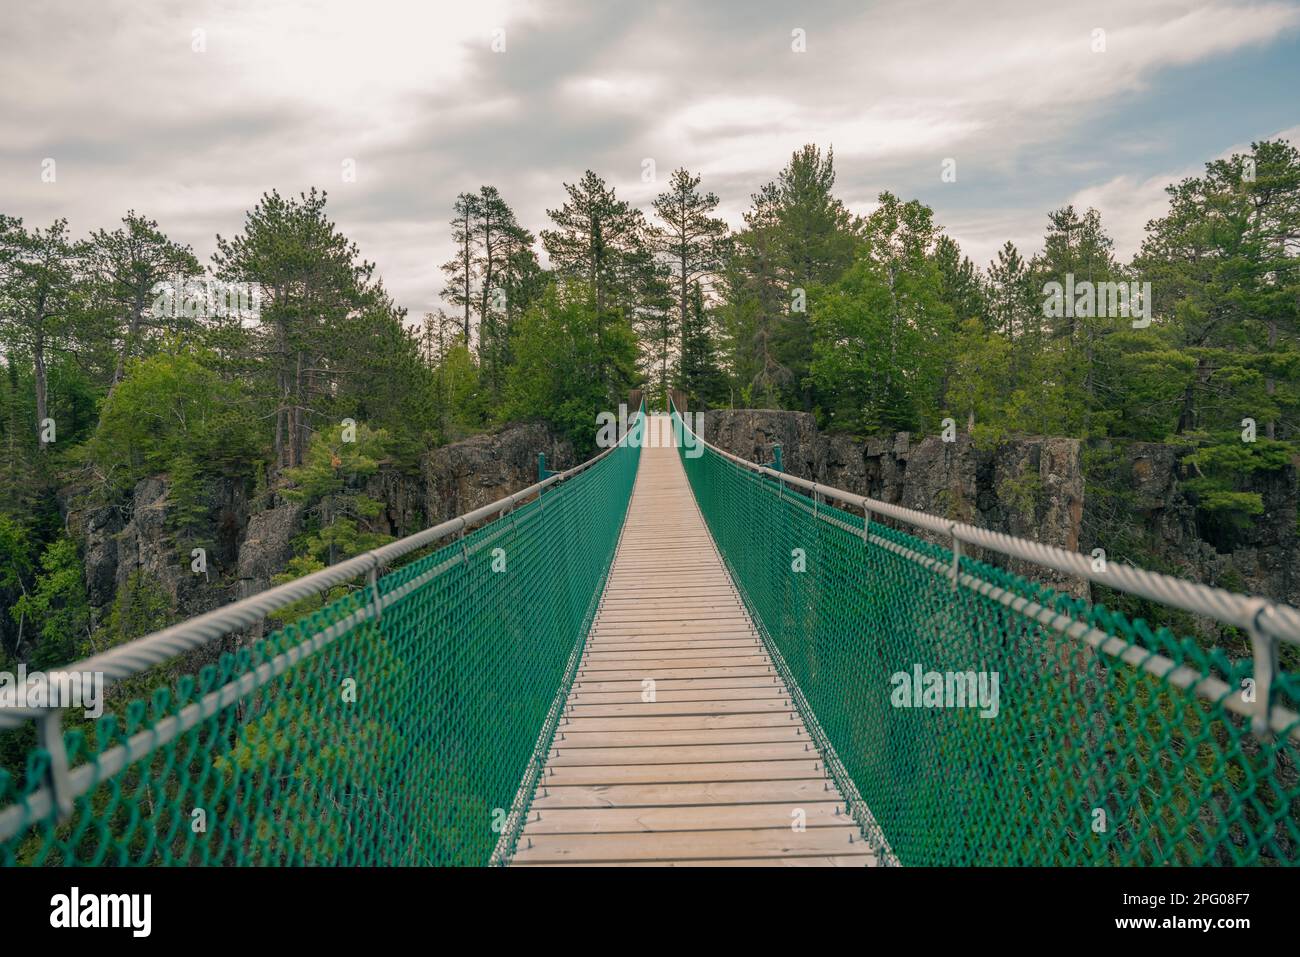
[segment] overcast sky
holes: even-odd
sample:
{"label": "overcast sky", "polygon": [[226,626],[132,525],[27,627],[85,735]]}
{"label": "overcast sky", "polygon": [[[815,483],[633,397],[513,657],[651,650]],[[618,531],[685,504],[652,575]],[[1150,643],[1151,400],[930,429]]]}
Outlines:
{"label": "overcast sky", "polygon": [[[65,215],[77,233],[115,225],[129,207],[146,214],[207,261],[217,234],[234,235],[262,191],[294,193],[314,185],[328,190],[332,215],[379,271],[398,302],[416,316],[437,306],[441,264],[452,255],[447,222],[456,193],[493,183],[535,232],[588,166],[644,208],[678,165],[701,173],[734,226],[756,190],[806,141],[834,147],[840,196],[857,212],[868,212],[882,188],[932,205],[938,221],[982,267],[1008,238],[1029,252],[1039,247],[1048,210],[1069,202],[1098,207],[1123,256],[1135,251],[1145,222],[1163,211],[1163,187],[1251,140],[1284,134],[1300,145],[1300,3],[1217,0],[1123,0],[1064,4],[1033,0],[787,3],[536,0],[323,0],[273,3],[212,0],[47,0],[6,4],[0,24],[0,210],[38,226]],[[940,180],[946,158],[956,160],[956,183]],[[658,183],[641,181],[646,158],[656,165]],[[792,50],[794,30],[804,30],[806,52]],[[54,159],[55,182],[41,181],[46,159]],[[346,160],[355,162],[355,182],[343,181]]]}

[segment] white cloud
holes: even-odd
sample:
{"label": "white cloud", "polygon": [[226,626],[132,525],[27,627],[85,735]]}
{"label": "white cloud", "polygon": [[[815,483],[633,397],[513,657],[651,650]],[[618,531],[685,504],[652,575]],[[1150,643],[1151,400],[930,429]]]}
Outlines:
{"label": "white cloud", "polygon": [[[1085,6],[1009,0],[969,3],[893,0],[866,7],[848,1],[790,12],[760,3],[702,6],[687,2],[614,7],[589,0],[434,0],[295,0],[268,6],[231,0],[190,0],[161,6],[132,0],[50,0],[40,5],[10,5],[0,40],[0,210],[38,222],[67,214],[78,231],[114,224],[129,207],[147,214],[206,258],[215,233],[232,234],[262,191],[326,187],[339,225],[375,263],[398,300],[417,313],[432,305],[443,282],[436,266],[451,256],[447,222],[455,193],[493,182],[535,232],[585,167],[596,169],[629,198],[646,205],[677,165],[698,171],[723,200],[722,214],[735,226],[753,193],[807,141],[835,147],[840,193],[858,209],[869,209],[877,190],[937,181],[941,158],[957,157],[963,182],[1050,176],[1062,183],[1060,201],[1019,210],[1010,190],[982,209],[936,207],[938,218],[981,265],[1009,238],[1036,248],[1050,204],[1098,205],[1123,250],[1135,242],[1171,175],[1116,175],[1129,164],[1140,169],[1141,145],[1121,144],[1044,169],[1040,156],[1170,68],[1260,46],[1300,25],[1300,6],[1223,0],[1092,0]],[[59,161],[59,183],[40,183],[40,160],[50,155]],[[793,54],[788,37],[794,25],[807,28],[808,52]],[[638,180],[644,156],[658,163],[659,185]],[[492,29],[506,29],[507,53],[491,53]],[[356,159],[358,182],[341,182],[340,162]],[[1106,53],[1090,51],[1093,28],[1106,29]],[[191,51],[194,29],[206,30],[206,53]]]}

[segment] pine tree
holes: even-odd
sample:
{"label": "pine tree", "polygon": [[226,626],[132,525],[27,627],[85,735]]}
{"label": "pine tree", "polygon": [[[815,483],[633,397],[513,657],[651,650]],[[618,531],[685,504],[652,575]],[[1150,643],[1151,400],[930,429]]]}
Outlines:
{"label": "pine tree", "polygon": [[452,235],[456,250],[455,257],[440,267],[447,278],[447,284],[440,294],[449,304],[463,308],[463,335],[467,345],[472,342],[471,311],[475,302],[473,282],[475,276],[473,246],[480,201],[479,197],[472,193],[460,193],[453,206],[454,215],[451,221]]}
{"label": "pine tree", "polygon": [[717,407],[727,402],[728,396],[726,379],[719,367],[715,345],[715,337],[706,307],[702,285],[697,280],[691,287],[687,311],[682,333],[682,353],[678,386],[687,393],[691,408]]}
{"label": "pine tree", "polygon": [[325,214],[326,194],[313,189],[297,198],[283,199],[277,192],[267,193],[247,216],[243,233],[230,241],[218,235],[214,265],[218,277],[229,281],[257,283],[261,289],[260,346],[273,381],[275,399],[273,448],[276,468],[300,466],[313,426],[337,388],[338,371],[357,346],[347,335],[343,320],[357,310],[374,306],[378,298],[370,285],[374,265],[360,259],[357,247],[343,236]]}
{"label": "pine tree", "polygon": [[813,287],[835,282],[853,262],[858,225],[840,200],[831,195],[835,179],[832,150],[823,155],[816,145],[808,145],[793,154],[790,162],[775,180],[753,195],[752,209],[745,215],[746,227],[736,238],[736,250],[724,283],[731,302],[726,316],[731,340],[743,345],[733,364],[743,377],[741,387],[780,398],[783,403],[811,411],[816,401],[814,377],[810,376],[813,342],[806,301]]}
{"label": "pine tree", "polygon": [[556,228],[541,231],[542,243],[558,276],[585,284],[598,317],[615,307],[631,308],[637,301],[636,293],[653,264],[647,242],[652,232],[640,210],[617,198],[613,189],[589,169],[577,184],[564,184],[569,199],[558,209],[546,211]]}
{"label": "pine tree", "polygon": [[[658,252],[670,267],[677,303],[677,330],[680,335],[679,352],[685,362],[687,328],[691,320],[692,296],[697,287],[715,275],[722,265],[728,228],[724,221],[710,215],[719,205],[719,198],[712,192],[700,194],[701,176],[691,176],[684,168],[673,172],[669,188],[655,199],[653,207],[662,224],[658,237]],[[669,343],[673,324],[665,317],[661,324],[661,383],[667,381],[670,360]]]}
{"label": "pine tree", "polygon": [[[35,422],[29,425],[34,435],[40,433],[49,415],[49,363],[52,353],[66,347],[74,337],[74,302],[76,295],[76,254],[68,234],[66,219],[59,219],[46,229],[25,230],[21,220],[0,216],[0,298],[6,307],[0,314],[3,337],[8,349],[21,351],[32,361]],[[43,452],[49,448],[43,440],[37,447]]]}
{"label": "pine tree", "polygon": [[174,288],[202,272],[200,266],[189,247],[172,242],[158,228],[157,222],[138,215],[132,209],[122,220],[123,226],[110,233],[102,229],[94,232],[82,247],[83,263],[93,285],[92,295],[108,304],[114,327],[114,337],[120,340],[109,392],[122,380],[127,362],[140,347],[140,339],[147,330],[174,330],[185,324],[187,317],[154,310],[159,283],[172,283],[175,294],[183,296],[185,290]]}

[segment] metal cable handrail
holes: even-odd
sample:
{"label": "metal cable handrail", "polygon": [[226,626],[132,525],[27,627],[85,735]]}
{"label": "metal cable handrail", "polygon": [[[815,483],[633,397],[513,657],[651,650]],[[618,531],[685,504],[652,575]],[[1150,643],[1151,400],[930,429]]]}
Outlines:
{"label": "metal cable handrail", "polygon": [[903,507],[786,474],[742,458],[709,443],[691,429],[670,397],[669,402],[674,421],[696,442],[734,464],[788,486],[812,493],[813,501],[836,500],[863,511],[863,534],[868,536],[872,515],[882,515],[951,538],[953,559],[948,573],[955,589],[961,583],[960,562],[964,542],[1206,617],[1246,630],[1251,642],[1256,696],[1253,726],[1260,733],[1274,730],[1274,687],[1278,666],[1278,644],[1281,640],[1300,645],[1300,609],[1258,596],[1248,596],[1128,565],[1106,565],[1104,571],[1095,570],[1090,559],[1082,554]]}
{"label": "metal cable handrail", "polygon": [[698,436],[678,414],[682,427],[705,447],[739,465],[793,487],[845,503],[872,515],[884,515],[908,524],[1042,566],[1240,627],[1247,631],[1262,630],[1279,639],[1300,644],[1300,610],[1262,597],[1252,597],[1128,565],[1107,565],[1106,571],[1094,571],[1090,557],[1054,546],[959,522],[944,519],[927,513],[863,496],[780,472],[729,453]]}
{"label": "metal cable handrail", "polygon": [[[379,570],[395,560],[496,516],[504,515],[524,501],[591,468],[627,441],[631,430],[618,443],[579,465],[548,477],[520,491],[462,515],[305,576],[229,604],[53,671],[102,674],[106,685],[134,675],[229,634],[259,623],[272,613],[337,585],[366,575],[369,587],[378,599],[376,581]],[[59,706],[37,707],[7,707],[0,701],[0,729],[17,727],[63,709]]]}
{"label": "metal cable handrail", "polygon": [[[437,605],[439,613],[467,612],[456,619],[461,628],[476,627],[478,638],[494,641],[505,654],[523,654],[522,635],[538,640],[527,645],[528,663],[512,674],[514,695],[494,725],[495,746],[481,748],[473,760],[466,759],[464,734],[442,708],[456,709],[454,702],[432,702],[420,693],[408,703],[420,713],[406,718],[438,727],[437,742],[407,740],[404,759],[436,764],[454,755],[460,773],[471,773],[473,786],[485,794],[499,784],[499,749],[512,749],[518,761],[518,745],[539,732],[520,715],[530,708],[547,740],[556,707],[542,715],[531,698],[532,662],[545,659],[552,665],[559,649],[569,656],[567,629],[588,621],[596,600],[583,601],[570,594],[552,601],[528,591],[513,595],[516,609],[538,602],[545,617],[539,623],[483,602],[444,602],[435,583],[458,567],[462,570],[452,584],[469,582],[471,557],[508,540],[545,565],[547,580],[564,588],[577,581],[584,596],[598,563],[608,564],[608,557],[579,547],[589,539],[574,543],[574,559],[557,561],[545,551],[556,530],[572,532],[576,520],[604,547],[613,548],[608,531],[592,528],[594,512],[573,513],[574,504],[600,504],[602,496],[616,495],[600,515],[612,515],[627,498],[631,472],[610,453],[623,448],[625,463],[635,463],[628,450],[645,418],[639,408],[632,428],[611,447],[570,470],[548,475],[529,487],[460,516],[305,577],[139,639],[69,667],[97,671],[105,678],[122,679],[253,623],[272,612],[343,582],[366,578],[363,588],[326,606],[327,614],[318,620],[313,614],[309,629],[289,627],[263,644],[268,653],[245,661],[217,688],[203,681],[201,695],[191,701],[187,691],[142,727],[128,718],[125,734],[105,737],[72,755],[61,724],[68,701],[21,709],[0,707],[1,726],[33,720],[37,745],[28,753],[28,779],[17,788],[0,772],[0,795],[9,799],[0,810],[0,863],[14,861],[13,838],[34,825],[44,825],[42,844],[33,851],[35,862],[50,854],[78,854],[60,845],[53,826],[81,813],[94,824],[86,841],[86,861],[101,862],[111,832],[125,863],[127,839],[139,823],[128,815],[143,812],[135,803],[147,799],[147,815],[154,826],[171,796],[202,792],[215,802],[219,794],[207,791],[214,769],[249,771],[243,763],[262,756],[260,734],[266,722],[285,717],[265,707],[269,698],[257,699],[260,691],[295,669],[322,668],[321,659],[338,661],[340,643],[359,634],[375,637],[358,646],[353,666],[381,670],[400,658],[391,643],[404,641],[406,654],[443,640],[452,656],[464,650],[446,617],[438,625],[412,613],[422,592],[426,611]],[[300,769],[309,768],[290,800],[307,802],[316,791],[304,781],[321,772],[317,747],[353,725],[331,710],[314,747],[305,746],[306,727],[280,737],[272,750],[280,761],[294,749]],[[205,743],[191,739],[192,753],[178,765],[149,766],[152,756],[166,750],[173,758],[182,738],[207,725],[212,735]],[[132,812],[93,809],[86,797],[107,786],[123,787]],[[223,810],[226,827],[258,829],[268,821],[235,802]],[[441,854],[455,860],[457,851],[438,846],[433,825],[412,832],[434,842],[424,849],[437,860]],[[417,558],[408,575],[399,570],[380,578],[378,571],[400,556]],[[293,859],[293,854],[305,852],[295,836],[287,846],[271,848],[273,859]],[[497,666],[490,654],[486,659],[470,657],[472,673],[481,679]],[[169,844],[162,855],[165,863],[177,852],[186,861],[194,847]],[[363,776],[376,773],[365,760],[348,763],[346,773]],[[250,783],[256,776],[244,778],[244,799],[271,800]],[[214,723],[237,706],[250,709],[220,729]],[[440,667],[416,687],[434,686],[448,678]],[[302,704],[290,695],[279,702],[302,719]],[[121,776],[138,767],[140,780],[122,784]],[[549,674],[542,683],[548,701],[554,692]],[[483,690],[475,700],[479,709],[492,694]],[[174,793],[167,782],[178,776],[184,781]],[[510,512],[526,500],[528,504],[517,517]],[[421,552],[432,545],[441,549],[421,558]],[[578,475],[590,478],[557,488]],[[527,572],[515,582],[537,581]],[[526,774],[535,774],[535,752]],[[140,860],[151,861],[155,845]],[[85,830],[72,839],[80,846]],[[460,543],[442,541],[459,534]],[[277,783],[275,801],[284,798]],[[478,686],[480,690],[496,686],[489,682]]]}

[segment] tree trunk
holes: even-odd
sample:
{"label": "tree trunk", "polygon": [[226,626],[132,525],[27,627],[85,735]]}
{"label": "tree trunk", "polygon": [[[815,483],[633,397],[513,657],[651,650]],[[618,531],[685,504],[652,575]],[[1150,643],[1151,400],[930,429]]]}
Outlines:
{"label": "tree trunk", "polygon": [[683,367],[685,363],[687,328],[687,271],[688,265],[686,252],[683,245],[680,260],[680,309],[679,330],[680,348],[678,377],[685,389],[686,384],[683,375]]}
{"label": "tree trunk", "polygon": [[38,320],[37,327],[33,341],[33,351],[35,398],[38,439],[38,447],[43,452],[47,446],[42,437],[48,412],[47,405],[47,374],[45,362],[45,339],[40,319]]}
{"label": "tree trunk", "polygon": [[464,286],[464,317],[463,324],[466,349],[470,349],[471,320],[470,315],[472,297],[471,295],[470,260],[470,236],[471,220],[467,212],[464,222],[464,235],[463,252],[464,276],[463,280]]}
{"label": "tree trunk", "polygon": [[1176,434],[1183,434],[1194,429],[1196,425],[1195,404],[1197,389],[1208,377],[1208,365],[1205,359],[1201,357],[1198,361],[1194,378],[1188,384],[1184,392],[1183,400],[1176,429]]}
{"label": "tree trunk", "polygon": [[303,448],[305,436],[304,422],[303,355],[302,350],[297,350],[296,357],[293,402],[291,408],[292,433],[291,438],[291,464],[296,467],[301,465],[303,460]]}
{"label": "tree trunk", "polygon": [[138,297],[128,322],[128,326],[122,347],[119,353],[108,392],[108,398],[112,396],[115,389],[124,377],[126,363],[129,359],[133,344],[138,336],[142,318],[143,306],[142,300]]}
{"label": "tree trunk", "polygon": [[8,460],[6,464],[6,478],[9,488],[16,491],[18,487],[18,477],[20,470],[18,459],[19,450],[17,444],[20,427],[19,408],[19,385],[17,365],[13,356],[9,356],[6,364],[9,389],[8,429]]}
{"label": "tree trunk", "polygon": [[[1268,344],[1270,352],[1275,352],[1278,338],[1278,328],[1276,319],[1271,319],[1268,325]],[[1270,374],[1266,379],[1266,392],[1271,400],[1276,394],[1276,378]],[[1271,417],[1265,427],[1266,437],[1270,440],[1276,439],[1276,423]]]}

